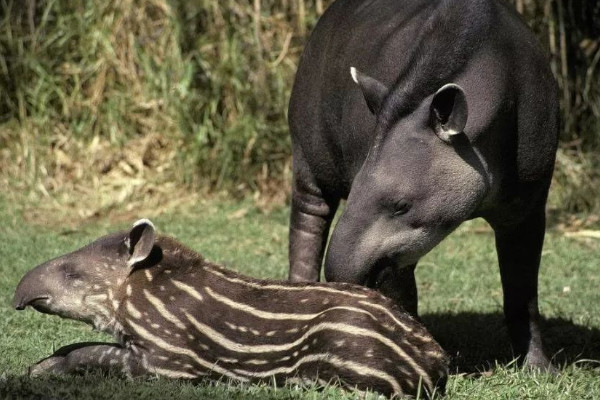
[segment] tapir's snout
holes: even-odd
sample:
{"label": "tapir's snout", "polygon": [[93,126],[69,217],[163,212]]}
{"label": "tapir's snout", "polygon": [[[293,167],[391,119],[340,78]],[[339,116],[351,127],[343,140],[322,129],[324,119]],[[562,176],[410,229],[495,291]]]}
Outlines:
{"label": "tapir's snout", "polygon": [[16,310],[24,310],[27,306],[31,306],[38,311],[45,313],[50,313],[49,305],[50,307],[51,298],[48,286],[45,281],[45,269],[43,265],[35,268],[28,272],[21,280],[17,286],[13,300],[13,305]]}
{"label": "tapir's snout", "polygon": [[362,234],[361,230],[355,228],[357,224],[352,221],[348,223],[348,212],[342,215],[333,233],[329,243],[325,260],[325,277],[328,282],[347,282],[362,285],[366,285],[369,273],[371,269],[373,262],[364,251],[364,243],[360,243],[362,239]]}
{"label": "tapir's snout", "polygon": [[18,296],[16,294],[13,300],[13,305],[16,310],[24,310],[27,305],[29,305],[30,301],[28,298],[22,296]]}
{"label": "tapir's snout", "polygon": [[325,276],[327,281],[340,282],[348,282],[372,287],[380,272],[391,266],[402,267],[413,265],[442,239],[447,233],[444,229],[425,223],[420,226],[411,226],[410,220],[403,221],[395,217],[384,214],[380,215],[365,212],[370,208],[377,208],[362,198],[357,199],[355,194],[353,205],[349,202],[353,200],[351,196],[331,236],[328,246],[325,261]]}
{"label": "tapir's snout", "polygon": [[49,306],[52,299],[48,296],[42,296],[33,298],[27,297],[21,297],[19,298],[15,297],[14,302],[14,306],[16,310],[25,310],[26,306],[30,306],[40,312],[45,313],[51,313]]}

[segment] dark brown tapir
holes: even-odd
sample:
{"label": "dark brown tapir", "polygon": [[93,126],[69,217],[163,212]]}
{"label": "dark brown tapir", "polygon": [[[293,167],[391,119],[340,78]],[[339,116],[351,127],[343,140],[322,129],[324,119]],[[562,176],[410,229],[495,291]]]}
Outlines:
{"label": "dark brown tapir", "polygon": [[413,313],[417,314],[417,294],[414,272],[417,261],[464,221],[481,216],[494,228],[504,296],[504,311],[514,351],[530,366],[553,368],[543,350],[538,322],[537,279],[545,228],[545,206],[557,149],[558,115],[557,88],[544,52],[533,35],[511,6],[500,0],[337,0],[324,12],[307,44],[298,67],[289,107],[289,122],[293,146],[293,185],[290,230],[290,281],[318,281],[330,224],[341,199],[348,201],[330,240],[325,263],[326,280],[350,282],[377,288]]}

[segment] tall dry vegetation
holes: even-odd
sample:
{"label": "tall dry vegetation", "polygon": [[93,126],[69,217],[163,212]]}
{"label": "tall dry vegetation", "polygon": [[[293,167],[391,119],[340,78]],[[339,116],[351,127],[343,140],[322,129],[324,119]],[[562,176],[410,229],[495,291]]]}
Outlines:
{"label": "tall dry vegetation", "polygon": [[281,198],[288,190],[290,154],[286,120],[286,106],[298,57],[305,39],[323,5],[320,0],[308,7],[297,1],[194,1],[136,0],[96,2],[26,0],[1,0],[0,5],[0,147],[1,181],[4,187],[17,187],[59,203],[74,206],[85,204],[79,211],[88,216],[129,201],[162,193],[171,198],[176,187],[227,189],[235,193],[258,192]]}
{"label": "tall dry vegetation", "polygon": [[[122,0],[118,1],[0,0],[0,188],[25,190],[58,205],[77,206],[84,217],[143,198],[171,199],[182,196],[177,187],[225,189],[234,194],[254,193],[285,196],[289,188],[290,152],[286,118],[287,103],[299,53],[318,16],[331,0],[197,0]],[[551,63],[560,85],[564,126],[555,182],[553,207],[569,211],[584,211],[598,208],[598,152],[600,145],[600,6],[595,2],[564,0],[512,0],[551,52]]]}

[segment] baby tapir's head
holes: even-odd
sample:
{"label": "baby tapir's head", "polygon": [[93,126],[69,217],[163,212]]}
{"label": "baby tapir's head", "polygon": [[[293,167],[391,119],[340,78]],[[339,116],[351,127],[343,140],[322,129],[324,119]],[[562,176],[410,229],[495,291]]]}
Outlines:
{"label": "baby tapir's head", "polygon": [[131,230],[105,236],[76,251],[41,264],[27,273],[18,284],[14,298],[14,307],[18,310],[22,310],[28,305],[41,312],[53,314],[90,323],[98,330],[104,330],[113,320],[116,301],[115,295],[132,270],[156,262],[161,258],[160,249],[154,246],[155,240],[155,232],[153,224],[149,220],[143,219],[136,222]]}

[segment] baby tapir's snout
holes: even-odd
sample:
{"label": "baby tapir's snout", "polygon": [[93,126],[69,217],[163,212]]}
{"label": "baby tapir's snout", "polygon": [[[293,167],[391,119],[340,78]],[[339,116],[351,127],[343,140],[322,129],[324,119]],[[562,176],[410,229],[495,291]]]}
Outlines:
{"label": "baby tapir's snout", "polygon": [[27,306],[32,306],[37,310],[42,312],[46,311],[45,305],[50,301],[52,289],[48,287],[48,280],[44,278],[46,270],[45,265],[42,265],[28,272],[22,279],[16,289],[13,301],[14,308],[18,310],[23,310]]}
{"label": "baby tapir's snout", "polygon": [[251,279],[207,262],[198,254],[167,237],[155,236],[153,224],[143,219],[129,232],[122,232],[104,237],[81,249],[41,265],[25,275],[16,290],[14,304],[18,310],[30,305],[38,310],[88,322],[116,337],[119,344],[81,344],[57,353],[33,366],[30,371],[34,375],[47,372],[64,373],[90,367],[119,368],[128,375],[153,374],[176,378],[228,378],[244,382],[338,382],[348,389],[373,390],[388,396],[422,393],[443,392],[448,370],[448,358],[424,327],[377,292],[350,284],[298,284]]}

